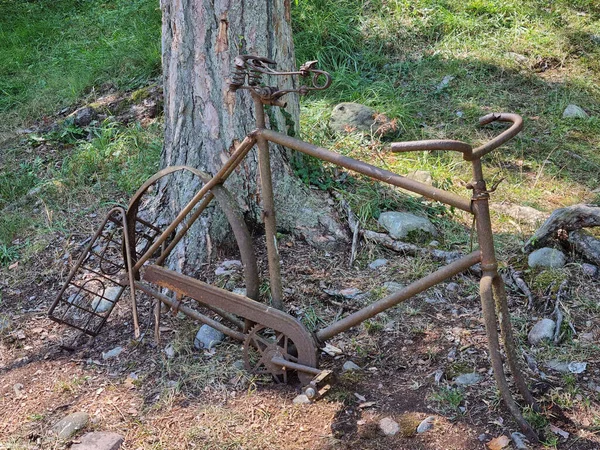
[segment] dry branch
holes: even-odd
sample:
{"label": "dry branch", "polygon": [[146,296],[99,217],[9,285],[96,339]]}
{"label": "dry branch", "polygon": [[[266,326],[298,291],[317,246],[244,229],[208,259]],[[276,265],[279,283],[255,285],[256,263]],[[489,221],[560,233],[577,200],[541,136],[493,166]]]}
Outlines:
{"label": "dry branch", "polygon": [[600,240],[596,238],[591,234],[584,230],[577,230],[570,233],[568,238],[569,242],[573,247],[575,251],[581,254],[591,262],[597,265],[600,265]]}
{"label": "dry branch", "polygon": [[423,248],[415,245],[395,240],[387,234],[374,232],[366,229],[363,233],[364,238],[378,243],[390,249],[409,256],[420,256],[427,255],[431,256],[435,259],[444,261],[449,263],[463,256],[460,252],[451,252],[434,249]]}
{"label": "dry branch", "polygon": [[579,204],[568,207],[555,210],[539,229],[534,234],[527,242],[524,247],[525,252],[530,252],[536,248],[542,247],[553,238],[556,237],[559,230],[563,230],[570,232],[588,227],[600,226],[600,207],[591,205]]}

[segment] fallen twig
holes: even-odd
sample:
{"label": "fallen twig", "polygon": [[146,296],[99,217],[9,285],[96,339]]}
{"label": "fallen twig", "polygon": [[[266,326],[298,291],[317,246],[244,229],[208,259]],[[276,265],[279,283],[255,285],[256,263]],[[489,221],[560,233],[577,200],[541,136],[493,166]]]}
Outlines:
{"label": "fallen twig", "polygon": [[461,252],[451,252],[434,249],[423,248],[416,245],[407,243],[393,239],[388,234],[375,232],[368,230],[364,230],[363,233],[364,238],[378,243],[385,247],[409,256],[420,256],[427,255],[431,256],[435,259],[444,261],[449,263],[463,256]]}
{"label": "fallen twig", "polygon": [[528,300],[527,308],[530,310],[533,308],[534,302],[534,298],[527,284],[522,277],[522,271],[516,271],[511,268],[511,274],[512,278],[517,286],[521,292],[527,296]]}

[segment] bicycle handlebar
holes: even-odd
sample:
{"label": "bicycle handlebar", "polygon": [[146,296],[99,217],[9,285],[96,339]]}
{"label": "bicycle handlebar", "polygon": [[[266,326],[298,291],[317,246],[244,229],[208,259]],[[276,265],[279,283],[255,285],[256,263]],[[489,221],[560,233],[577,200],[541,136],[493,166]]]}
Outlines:
{"label": "bicycle handlebar", "polygon": [[468,144],[460,141],[452,140],[428,140],[414,141],[391,143],[391,149],[394,152],[406,152],[424,150],[456,151],[462,153],[465,160],[469,161],[480,158],[498,147],[512,138],[522,130],[523,126],[523,120],[521,116],[511,113],[492,113],[479,118],[479,124],[483,126],[495,121],[506,122],[511,122],[512,124],[509,128],[493,139],[485,144],[474,149]]}
{"label": "bicycle handlebar", "polygon": [[473,150],[473,158],[480,158],[514,137],[523,129],[523,119],[520,115],[512,113],[492,113],[479,118],[479,124],[482,126],[496,121],[513,123],[510,127],[490,141]]}

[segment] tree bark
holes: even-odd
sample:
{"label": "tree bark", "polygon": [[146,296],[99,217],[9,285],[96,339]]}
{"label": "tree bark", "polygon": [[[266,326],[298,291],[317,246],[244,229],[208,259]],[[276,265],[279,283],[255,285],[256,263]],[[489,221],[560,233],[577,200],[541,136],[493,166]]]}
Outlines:
{"label": "tree bark", "polygon": [[[252,99],[247,92],[230,92],[228,88],[234,58],[239,54],[254,54],[276,60],[279,70],[291,70],[295,65],[290,19],[290,0],[161,0],[162,16],[165,138],[161,161],[162,167],[173,165],[190,165],[210,174],[215,174],[247,133],[255,128]],[[319,203],[302,184],[293,177],[289,164],[290,157],[283,149],[273,147],[271,161],[273,175],[278,226],[289,231],[298,226],[302,207],[318,211]],[[215,209],[202,216],[173,253],[166,264],[180,270],[194,268],[205,262],[213,245],[221,243],[228,235],[226,223]],[[233,193],[248,222],[260,223],[260,189],[256,149],[252,151],[224,185]],[[161,210],[178,211],[198,188],[198,184],[183,176],[160,186]],[[290,134],[298,133],[299,98],[289,94],[285,99],[288,103],[286,118],[279,108],[270,108],[268,127]],[[292,85],[296,82],[289,77],[278,77],[276,81],[280,87]],[[325,220],[319,218],[310,220],[307,228],[318,227]]]}

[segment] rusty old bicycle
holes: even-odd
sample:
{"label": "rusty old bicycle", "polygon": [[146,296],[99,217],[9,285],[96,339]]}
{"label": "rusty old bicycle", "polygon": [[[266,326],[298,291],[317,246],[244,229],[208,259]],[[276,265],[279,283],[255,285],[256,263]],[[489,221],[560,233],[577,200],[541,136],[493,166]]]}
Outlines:
{"label": "rusty old bicycle", "polygon": [[[192,167],[182,166],[167,167],[153,176],[134,194],[127,208],[118,207],[111,210],[71,271],[49,311],[50,318],[94,336],[99,332],[125,289],[129,286],[136,337],[139,333],[135,292],[140,291],[167,305],[244,343],[245,367],[256,373],[269,374],[281,381],[287,381],[291,373],[296,373],[308,397],[316,398],[325,393],[330,383],[331,372],[319,369],[319,351],[329,339],[445,280],[477,264],[481,265],[480,294],[490,358],[497,386],[507,407],[524,433],[531,439],[537,440],[535,433],[523,416],[511,393],[505,373],[500,341],[502,337],[506,361],[516,387],[527,404],[537,407],[519,367],[504,287],[495,254],[489,204],[490,193],[483,175],[481,159],[519,133],[523,126],[522,117],[509,113],[488,114],[480,119],[480,125],[504,121],[510,126],[489,142],[475,148],[458,140],[428,140],[393,143],[390,148],[394,153],[429,150],[459,152],[472,166],[472,180],[467,186],[472,192],[469,198],[425,184],[267,128],[265,117],[265,106],[284,107],[283,97],[292,92],[302,94],[325,89],[331,85],[331,75],[315,67],[316,60],[306,63],[297,70],[283,72],[274,70],[275,61],[249,54],[236,57],[230,87],[231,91],[248,91],[254,101],[256,126],[241,142],[218,172],[212,176]],[[270,164],[269,143],[274,143],[393,186],[402,188],[474,215],[478,248],[399,290],[314,332],[283,310],[283,290],[276,234],[276,222]],[[246,287],[246,295],[236,294],[164,267],[167,258],[214,198],[223,209],[239,247]],[[258,150],[262,203],[268,262],[269,283],[273,307],[258,301],[260,281],[252,239],[241,213],[224,185],[228,178],[255,146]],[[138,214],[142,198],[163,178],[184,171],[201,180],[201,187],[172,222],[160,227]],[[298,88],[282,89],[264,84],[264,77],[295,76],[307,81]],[[201,313],[182,302],[184,297],[192,299],[221,318]]]}

